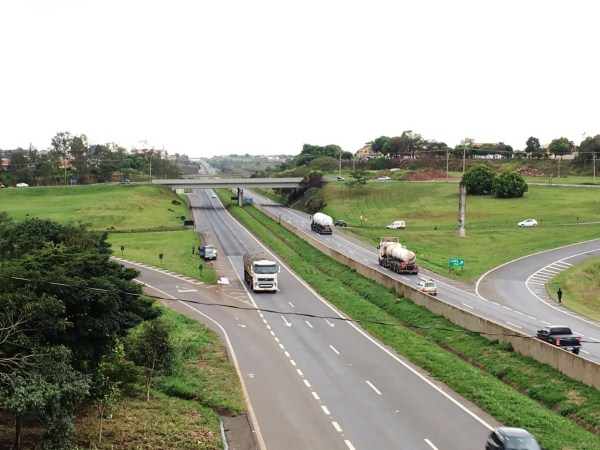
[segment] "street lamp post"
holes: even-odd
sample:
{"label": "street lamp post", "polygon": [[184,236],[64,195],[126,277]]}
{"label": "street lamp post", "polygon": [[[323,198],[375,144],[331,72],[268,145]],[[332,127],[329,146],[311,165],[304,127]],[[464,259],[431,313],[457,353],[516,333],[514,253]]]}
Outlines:
{"label": "street lamp post", "polygon": [[560,182],[560,171],[562,158],[562,154],[558,162],[558,179]]}

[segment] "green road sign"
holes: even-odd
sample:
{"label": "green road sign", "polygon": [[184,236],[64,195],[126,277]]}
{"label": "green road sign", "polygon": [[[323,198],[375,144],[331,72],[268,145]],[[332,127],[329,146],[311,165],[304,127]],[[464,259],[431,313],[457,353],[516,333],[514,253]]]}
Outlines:
{"label": "green road sign", "polygon": [[456,258],[450,258],[449,261],[448,265],[451,267],[464,267],[464,259]]}

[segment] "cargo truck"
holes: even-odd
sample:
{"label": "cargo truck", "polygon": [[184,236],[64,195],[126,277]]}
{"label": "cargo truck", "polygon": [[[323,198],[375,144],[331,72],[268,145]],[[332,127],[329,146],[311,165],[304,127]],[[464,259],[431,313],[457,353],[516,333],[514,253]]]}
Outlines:
{"label": "cargo truck", "polygon": [[274,293],[278,291],[278,282],[277,275],[280,269],[276,262],[271,259],[269,255],[263,252],[248,252],[243,256],[244,272],[244,277],[245,281],[251,288],[255,292],[266,291]]}
{"label": "cargo truck", "polygon": [[316,232],[320,234],[332,234],[333,220],[330,216],[322,213],[315,213],[311,218],[311,230]]}
{"label": "cargo truck", "polygon": [[378,247],[379,253],[378,252],[379,259],[378,260],[380,265],[393,271],[400,274],[417,274],[419,269],[416,263],[416,255],[412,251],[401,245],[397,237],[381,237]]}

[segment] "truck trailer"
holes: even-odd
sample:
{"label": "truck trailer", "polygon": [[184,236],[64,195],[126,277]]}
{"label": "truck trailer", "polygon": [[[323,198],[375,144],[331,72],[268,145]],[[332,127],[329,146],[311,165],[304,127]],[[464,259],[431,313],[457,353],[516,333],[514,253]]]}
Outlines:
{"label": "truck trailer", "polygon": [[276,262],[271,259],[269,255],[263,252],[248,252],[243,256],[244,272],[244,277],[245,281],[251,288],[255,292],[266,291],[274,293],[278,291],[278,284],[277,275],[280,269]]}
{"label": "truck trailer", "polygon": [[397,237],[381,237],[378,247],[379,252],[378,255],[379,256],[378,260],[380,265],[393,271],[400,274],[418,274],[419,269],[416,263],[416,255],[412,251],[401,245]]}
{"label": "truck trailer", "polygon": [[329,216],[325,214],[321,213],[315,213],[311,218],[311,230],[316,232],[320,234],[332,234],[333,223],[333,219]]}

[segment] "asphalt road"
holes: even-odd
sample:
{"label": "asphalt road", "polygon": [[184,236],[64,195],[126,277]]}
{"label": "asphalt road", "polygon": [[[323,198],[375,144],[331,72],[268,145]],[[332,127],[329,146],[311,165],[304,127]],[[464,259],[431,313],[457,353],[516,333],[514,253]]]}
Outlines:
{"label": "asphalt road", "polygon": [[225,285],[205,286],[157,268],[137,265],[141,272],[140,281],[159,296],[173,299],[167,301],[171,307],[205,323],[221,335],[238,370],[247,398],[258,441],[263,449],[365,449],[450,450],[481,448],[490,429],[497,424],[494,419],[429,377],[362,331],[321,298],[282,264],[279,293],[250,293],[243,282],[242,254],[262,247],[244,228],[228,215],[218,200],[205,191],[197,190],[190,197],[197,229],[219,247],[219,259],[214,264]]}

